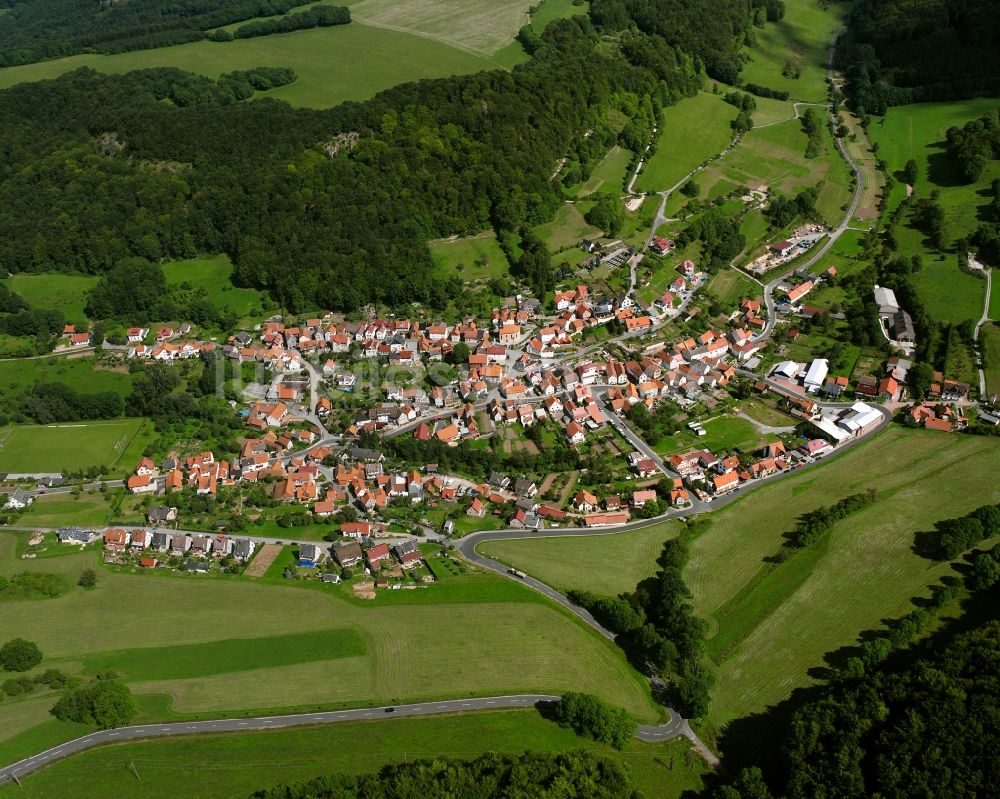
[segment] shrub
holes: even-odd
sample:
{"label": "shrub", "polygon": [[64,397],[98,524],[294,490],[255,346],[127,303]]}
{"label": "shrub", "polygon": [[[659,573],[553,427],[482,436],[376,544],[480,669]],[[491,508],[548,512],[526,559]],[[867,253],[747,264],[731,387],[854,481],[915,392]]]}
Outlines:
{"label": "shrub", "polygon": [[0,665],[5,671],[22,672],[29,670],[40,663],[42,659],[41,651],[35,643],[20,638],[16,638],[4,644],[0,649]]}

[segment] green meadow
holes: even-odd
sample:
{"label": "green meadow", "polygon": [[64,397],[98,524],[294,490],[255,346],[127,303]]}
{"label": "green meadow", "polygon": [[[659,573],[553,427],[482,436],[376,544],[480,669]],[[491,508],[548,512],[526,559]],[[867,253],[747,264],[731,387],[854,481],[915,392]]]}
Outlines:
{"label": "green meadow", "polygon": [[68,422],[49,425],[20,425],[7,428],[0,432],[0,472],[50,472],[77,471],[96,466],[107,466],[114,472],[131,471],[152,436],[152,426],[144,419],[117,419],[105,421]]}
{"label": "green meadow", "polygon": [[[694,542],[685,575],[697,612],[710,623],[708,650],[718,677],[710,719],[720,724],[761,710],[811,682],[810,669],[822,664],[825,653],[854,642],[860,632],[881,626],[882,620],[907,613],[911,596],[926,595],[928,587],[949,571],[951,566],[931,563],[912,552],[915,532],[932,529],[935,520],[960,515],[980,504],[1000,500],[1000,490],[990,476],[1000,465],[1000,451],[987,440],[892,428],[822,466],[764,486],[709,517],[710,527]],[[835,525],[826,539],[777,566],[763,560],[778,551],[799,514],[872,487],[878,491],[877,503]]]}
{"label": "green meadow", "polygon": [[10,290],[21,296],[29,305],[39,308],[60,309],[67,320],[83,324],[87,318],[84,308],[86,304],[86,293],[97,284],[99,277],[92,275],[66,274],[16,274],[4,281]]}
{"label": "green meadow", "polygon": [[197,72],[213,78],[227,72],[262,66],[291,67],[299,77],[295,83],[269,91],[267,95],[294,105],[319,108],[330,107],[346,100],[362,100],[397,84],[414,80],[475,72],[497,67],[488,57],[460,49],[428,37],[353,21],[350,25],[315,29],[222,43],[208,41],[111,55],[87,54],[20,66],[0,69],[0,89],[24,82],[49,79],[81,67],[88,67],[105,73],[122,73],[138,69],[170,67]]}
{"label": "green meadow", "polygon": [[438,270],[449,275],[454,275],[465,281],[487,280],[508,275],[508,261],[492,230],[472,236],[433,240],[428,243],[431,256]]}
{"label": "green meadow", "polygon": [[721,96],[703,92],[664,109],[661,121],[656,153],[644,165],[636,184],[635,190],[653,192],[669,189],[704,161],[720,153],[730,143],[733,133],[729,123],[738,116],[736,109],[724,101]]}
{"label": "green meadow", "polygon": [[962,125],[1000,107],[997,99],[981,98],[970,100],[919,104],[891,107],[883,118],[873,118],[869,130],[870,136],[879,146],[879,157],[885,160],[891,173],[899,173],[910,158],[917,160],[919,175],[915,190],[917,196],[927,196],[934,190],[939,191],[949,236],[955,238],[972,233],[978,225],[989,200],[980,192],[1000,175],[1000,162],[992,160],[976,184],[964,184],[947,153],[945,141],[948,128]]}
{"label": "green meadow", "polygon": [[815,0],[785,0],[785,15],[781,21],[767,23],[763,29],[754,29],[758,46],[742,50],[750,59],[741,72],[742,81],[788,92],[792,100],[812,102],[824,102],[826,98],[826,75],[829,42],[847,11],[847,3],[833,3],[826,7]]}
{"label": "green meadow", "polygon": [[240,317],[260,316],[267,301],[266,294],[254,289],[235,287],[232,281],[232,266],[228,256],[222,253],[216,256],[168,262],[162,266],[168,285],[188,284],[193,288],[204,291],[206,299],[219,309],[230,312]]}
{"label": "green meadow", "polygon": [[[139,699],[147,719],[274,712],[522,692],[558,693],[569,689],[594,692],[647,720],[658,717],[644,680],[630,667],[619,651],[573,616],[533,591],[501,577],[484,573],[442,574],[432,588],[382,593],[374,601],[355,598],[349,586],[325,586],[317,582],[292,584],[276,576],[253,579],[222,575],[187,575],[126,569],[99,569],[97,587],[88,591],[74,586],[81,570],[98,565],[100,552],[51,544],[30,568],[64,575],[71,588],[58,598],[4,603],[4,635],[34,639],[46,657],[40,668],[56,668],[82,675],[105,666],[121,670]],[[11,757],[32,748],[52,706],[34,698],[0,703],[0,753]],[[8,575],[29,568],[19,556],[27,534],[0,533],[0,574]]]}
{"label": "green meadow", "polygon": [[[700,790],[707,767],[683,739],[658,745],[632,741],[621,752],[582,738],[544,718],[535,708],[417,718],[402,718],[245,733],[187,736],[114,745],[87,751],[22,779],[23,787],[0,787],[0,796],[43,797],[59,795],[98,799],[124,795],[141,799],[173,799],[177,785],[186,783],[196,773],[199,796],[247,796],[257,790],[334,773],[365,773],[396,763],[444,756],[469,760],[485,752],[516,753],[529,750],[547,753],[587,748],[625,765],[635,786],[646,796],[672,799],[687,791]],[[126,768],[130,762],[140,778]]]}
{"label": "green meadow", "polygon": [[639,581],[653,575],[657,571],[656,561],[666,540],[675,536],[679,528],[674,522],[666,522],[632,532],[610,535],[585,535],[566,537],[538,537],[484,542],[476,548],[479,553],[520,569],[563,592],[575,589],[583,589],[610,596],[634,590]]}

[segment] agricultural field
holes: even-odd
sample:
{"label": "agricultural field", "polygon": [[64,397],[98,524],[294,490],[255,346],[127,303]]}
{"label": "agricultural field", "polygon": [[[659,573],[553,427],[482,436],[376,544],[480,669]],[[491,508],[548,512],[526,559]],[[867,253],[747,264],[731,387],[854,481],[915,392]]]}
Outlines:
{"label": "agricultural field", "polygon": [[[760,710],[787,696],[794,688],[811,683],[810,669],[821,666],[826,652],[854,643],[859,633],[908,611],[910,598],[925,593],[951,567],[926,561],[912,551],[915,532],[931,529],[936,520],[962,514],[983,503],[1000,500],[1000,489],[991,476],[1000,465],[1000,450],[989,440],[894,427],[818,468],[762,487],[707,518],[712,524],[693,544],[685,575],[697,611],[711,625],[708,646],[718,677],[709,720],[719,725]],[[869,488],[878,490],[877,503],[837,524],[825,539],[778,566],[763,561],[777,552],[799,514]]]}
{"label": "agricultural field", "polygon": [[[349,586],[328,587],[316,582],[292,585],[270,572],[258,580],[222,575],[188,575],[100,569],[96,589],[76,589],[74,580],[84,568],[98,565],[99,550],[69,551],[30,562],[66,576],[73,587],[58,598],[5,603],[4,635],[34,639],[47,657],[41,668],[60,668],[70,673],[87,674],[109,661],[128,665],[128,682],[150,717],[166,718],[181,714],[241,714],[286,709],[362,705],[472,695],[532,691],[555,693],[568,689],[592,691],[645,719],[657,718],[644,680],[630,668],[618,650],[569,614],[534,592],[501,577],[483,573],[445,574],[430,589],[381,593],[375,602],[355,598]],[[247,669],[213,646],[221,629],[247,651],[271,649],[276,636],[295,636],[282,663],[260,660]],[[0,574],[24,570],[26,561],[16,559],[15,534],[0,533]],[[0,750],[13,754],[18,745],[5,721],[21,704],[11,700],[0,705]],[[39,706],[19,728],[26,733],[48,719],[48,706]],[[206,661],[213,667],[192,671],[193,659]]]}
{"label": "agricultural field", "polygon": [[[471,759],[485,752],[514,753],[525,751],[555,752],[581,748],[594,751],[625,764],[634,783],[646,796],[670,799],[701,788],[706,767],[683,740],[654,745],[633,741],[621,752],[583,738],[545,719],[534,709],[405,718],[234,734],[188,736],[103,747],[77,755],[22,780],[22,789],[0,788],[0,796],[43,797],[59,795],[98,799],[125,794],[136,799],[173,799],[178,785],[197,772],[199,791],[205,795],[249,796],[253,791],[333,773],[365,773],[405,759],[426,759],[442,756]],[[141,779],[123,767],[130,761]],[[211,752],[211,763],[206,763],[205,752]]]}
{"label": "agricultural field", "polygon": [[654,192],[669,189],[704,161],[720,153],[730,143],[733,133],[729,123],[738,115],[736,109],[722,100],[721,96],[703,92],[693,97],[685,99],[663,110],[656,153],[644,165],[635,186],[636,191]]}
{"label": "agricultural field", "polygon": [[264,293],[254,289],[236,287],[232,281],[232,266],[228,256],[223,254],[218,256],[168,262],[162,266],[168,285],[188,284],[194,289],[203,289],[209,302],[220,310],[229,312],[240,318],[260,317],[269,301]]}
{"label": "agricultural field", "polygon": [[20,83],[53,78],[80,67],[88,67],[104,73],[122,73],[138,69],[170,67],[196,72],[214,78],[224,73],[261,66],[292,67],[298,76],[297,82],[267,92],[267,96],[286,101],[293,105],[317,108],[330,107],[346,100],[364,100],[383,90],[408,81],[476,72],[499,66],[488,57],[441,42],[427,36],[354,22],[348,25],[322,28],[223,43],[204,41],[169,47],[110,55],[88,54],[0,69],[0,89]]}
{"label": "agricultural field", "polygon": [[132,469],[152,436],[151,426],[143,419],[118,419],[105,421],[70,422],[47,425],[22,425],[9,427],[0,432],[0,472],[17,473],[47,473],[84,470],[96,466],[106,466],[112,471],[119,471],[116,467],[123,461],[127,471]]}
{"label": "agricultural field", "polygon": [[9,289],[19,295],[30,305],[37,308],[60,309],[68,321],[80,323],[85,323],[87,318],[84,308],[86,303],[86,294],[98,281],[98,276],[71,274],[16,274],[4,281]]}
{"label": "agricultural field", "polygon": [[[461,3],[443,3],[438,0],[361,0],[349,3],[353,21],[384,28],[411,33],[472,53],[488,56],[511,42],[521,27],[529,22],[528,0],[465,0]],[[552,3],[552,8],[538,18],[540,27],[558,16],[558,3]]]}
{"label": "agricultural field", "polygon": [[539,537],[484,542],[476,548],[479,553],[520,569],[564,593],[574,589],[583,589],[610,596],[635,589],[638,582],[656,573],[656,562],[665,541],[677,534],[677,523],[665,522],[647,528],[614,535],[588,535],[582,531],[579,536]]}
{"label": "agricultural field", "polygon": [[743,51],[750,59],[741,72],[742,81],[789,92],[792,100],[815,102],[824,102],[826,98],[826,72],[828,60],[828,46],[835,30],[841,23],[847,10],[847,3],[835,3],[826,8],[815,0],[786,0],[784,18],[776,22],[768,22],[763,29],[753,29],[757,39],[757,46]]}
{"label": "agricultural field", "polygon": [[440,272],[458,277],[464,281],[487,281],[495,277],[507,277],[509,268],[506,256],[500,247],[492,230],[472,236],[441,239],[428,242],[432,259]]}
{"label": "agricultural field", "polygon": [[1000,162],[991,161],[976,184],[964,184],[945,148],[946,131],[953,126],[959,126],[999,107],[996,99],[981,98],[969,100],[938,103],[926,103],[892,107],[882,119],[873,118],[868,133],[879,146],[879,157],[886,161],[890,174],[899,173],[910,158],[916,159],[919,169],[919,176],[915,190],[916,196],[928,196],[932,190],[940,190],[940,201],[945,214],[946,228],[951,239],[971,234],[979,224],[982,212],[988,205],[988,199],[980,192],[1000,175]]}

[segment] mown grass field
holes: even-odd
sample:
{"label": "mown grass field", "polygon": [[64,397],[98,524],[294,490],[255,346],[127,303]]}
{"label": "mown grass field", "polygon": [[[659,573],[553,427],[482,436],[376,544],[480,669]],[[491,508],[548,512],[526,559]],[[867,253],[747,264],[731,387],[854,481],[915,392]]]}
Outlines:
{"label": "mown grass field", "polygon": [[915,190],[917,196],[927,196],[935,189],[940,190],[940,201],[945,213],[946,226],[950,239],[970,235],[977,227],[988,204],[988,198],[980,192],[989,186],[993,179],[1000,176],[1000,162],[991,161],[976,184],[965,184],[946,151],[946,131],[953,126],[961,126],[1000,106],[996,99],[982,98],[940,103],[926,103],[892,107],[884,118],[872,120],[868,133],[879,145],[879,156],[885,160],[891,173],[899,172],[910,158],[916,159],[919,169],[919,175]]}
{"label": "mown grass field", "polygon": [[[761,710],[812,681],[808,670],[822,665],[824,654],[855,641],[858,634],[908,610],[910,597],[924,594],[951,567],[931,563],[912,552],[915,531],[931,530],[936,520],[961,515],[981,504],[1000,500],[1000,489],[991,476],[1000,465],[1000,451],[991,440],[893,428],[820,467],[763,487],[708,518],[712,525],[693,543],[684,578],[693,593],[696,611],[710,622],[709,650],[720,659],[710,719],[718,724]],[[773,568],[762,559],[777,552],[799,514],[873,487],[880,497],[874,505],[836,524],[826,541]]]}
{"label": "mown grass field", "polygon": [[[546,244],[550,251],[554,253],[576,246],[584,238],[593,238],[601,235],[601,231],[588,223],[584,217],[585,211],[576,204],[570,203],[564,203],[558,210],[552,220],[536,227],[534,231]],[[593,203],[587,203],[588,208]]]}
{"label": "mown grass field", "polygon": [[78,498],[66,493],[52,494],[37,497],[20,518],[23,525],[35,527],[56,527],[73,525],[88,526],[100,526],[108,523],[110,514],[110,495],[106,497],[97,491],[82,493]]}
{"label": "mown grass field", "polygon": [[[443,3],[438,0],[362,0],[349,4],[353,20],[376,26],[409,32],[478,54],[489,55],[511,42],[521,27],[529,22],[528,0],[464,0],[460,3]],[[537,23],[540,28],[560,15],[562,3],[554,3],[548,0],[539,11]],[[551,2],[552,8],[544,10]]]}
{"label": "mown grass field", "polygon": [[0,70],[0,89],[24,82],[53,78],[80,67],[89,67],[105,73],[122,73],[133,70],[160,67],[173,67],[214,77],[223,73],[261,66],[292,67],[299,78],[295,83],[268,92],[267,96],[284,100],[293,105],[319,108],[330,107],[346,100],[362,100],[397,84],[415,80],[469,73],[497,67],[496,63],[482,55],[463,50],[426,36],[353,22],[348,25],[315,29],[223,43],[205,41],[163,48],[110,55],[80,55]]}
{"label": "mown grass field", "polygon": [[165,263],[163,269],[168,285],[188,284],[195,289],[204,289],[207,299],[218,309],[230,312],[241,318],[261,315],[267,302],[266,295],[255,289],[235,287],[232,281],[232,266],[228,256],[223,254],[211,257],[184,260]]}
{"label": "mown grass field", "polygon": [[691,98],[687,98],[663,110],[656,153],[644,165],[635,186],[638,191],[662,191],[670,188],[705,160],[721,152],[733,138],[730,123],[737,115],[736,109],[722,100],[721,96],[703,92]]}
{"label": "mown grass field", "polygon": [[[592,750],[626,765],[633,782],[647,797],[674,799],[687,790],[700,790],[706,767],[683,740],[658,745],[633,741],[621,752],[585,739],[545,719],[534,709],[417,718],[404,718],[238,734],[189,736],[110,746],[88,751],[23,779],[23,789],[0,787],[0,796],[46,797],[59,795],[98,799],[125,795],[139,799],[173,799],[178,784],[188,784],[195,773],[199,796],[248,796],[254,791],[334,773],[367,773],[393,763],[444,756],[469,760],[485,752],[516,753],[524,751],[555,752],[576,749]],[[140,781],[125,768],[131,762],[141,777]]]}
{"label": "mown grass field", "polygon": [[[740,74],[744,82],[762,85],[772,89],[788,91],[793,100],[823,102],[826,97],[826,72],[828,57],[827,49],[834,31],[841,23],[847,8],[845,3],[835,3],[824,9],[816,0],[786,0],[784,18],[776,22],[768,22],[763,29],[754,29],[758,43],[756,47],[744,49],[744,53],[751,59]],[[783,75],[786,65],[799,69],[799,78]]]}
{"label": "mown grass field", "polygon": [[520,539],[484,542],[476,549],[482,554],[518,568],[563,592],[575,589],[582,589],[609,596],[616,596],[621,592],[634,590],[638,582],[656,573],[656,562],[665,541],[677,534],[678,526],[671,521],[646,528],[616,535],[582,535],[570,537],[535,537]]}
{"label": "mown grass field", "polygon": [[[75,674],[88,671],[88,665],[119,661],[136,670],[149,663],[155,680],[129,673],[128,682],[153,719],[182,714],[240,714],[287,708],[312,708],[531,691],[554,693],[572,689],[594,692],[644,718],[656,718],[645,681],[631,669],[615,647],[539,595],[502,577],[486,574],[445,575],[429,590],[385,592],[374,601],[355,599],[347,586],[333,588],[316,583],[291,585],[279,579],[99,570],[97,587],[87,591],[74,586],[81,569],[98,564],[99,551],[68,549],[68,554],[35,559],[29,568],[66,574],[72,588],[59,598],[5,603],[3,634],[34,639],[47,657],[40,668],[56,667]],[[8,714],[18,713],[19,701],[0,702],[0,750],[15,755],[19,743],[9,739],[32,726],[26,720],[18,731],[6,725]],[[12,532],[0,534],[0,571],[24,571],[28,562],[16,559]],[[252,655],[273,646],[275,636],[299,636],[282,663]],[[359,636],[364,647],[359,653],[356,641],[332,648],[331,636]],[[36,725],[47,721],[49,705],[39,705],[30,715]],[[232,653],[212,647],[221,639],[232,639]],[[205,669],[192,668],[192,656],[206,654]],[[246,652],[248,662],[235,667],[239,651]]]}
{"label": "mown grass field", "polygon": [[[136,462],[152,433],[144,419],[118,419],[109,421],[69,422],[45,426],[35,425],[19,425],[0,430],[0,472],[30,473],[76,471],[95,466],[106,466],[113,470],[129,456],[135,456]],[[129,459],[124,465],[130,471],[136,464]]]}
{"label": "mown grass field", "polygon": [[86,294],[98,281],[98,276],[69,274],[16,274],[6,280],[6,285],[32,306],[39,308],[52,308],[62,310],[67,320],[83,324],[87,318],[84,308],[86,301]]}
{"label": "mown grass field", "polygon": [[490,231],[473,236],[434,240],[428,243],[432,258],[438,270],[448,275],[453,275],[465,281],[487,280],[508,275],[509,268],[506,256],[499,246],[494,232]]}

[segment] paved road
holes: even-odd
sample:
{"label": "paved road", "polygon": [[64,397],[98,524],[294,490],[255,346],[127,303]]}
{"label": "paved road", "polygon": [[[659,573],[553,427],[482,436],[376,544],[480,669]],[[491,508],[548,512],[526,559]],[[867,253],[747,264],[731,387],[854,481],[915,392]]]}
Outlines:
{"label": "paved road", "polygon": [[[300,726],[436,715],[440,714],[531,707],[539,703],[559,701],[559,695],[523,694],[491,697],[471,698],[337,711],[330,711],[250,718],[240,718],[139,725],[100,731],[63,743],[0,769],[0,783],[20,778],[57,761],[97,746],[136,740],[183,735],[270,730]],[[635,737],[647,742],[660,742],[688,734],[690,727],[676,715],[668,723],[661,725],[639,725]]]}
{"label": "paved road", "polygon": [[975,346],[975,353],[978,370],[979,384],[979,399],[983,401],[987,398],[985,375],[982,367],[983,361],[980,339],[980,331],[982,326],[989,321],[989,311],[991,294],[992,268],[983,265],[970,256],[970,264],[984,271],[987,283],[985,295],[983,312],[976,325],[974,338]]}
{"label": "paved road", "polygon": [[[849,228],[862,198],[864,183],[862,171],[850,154],[842,138],[834,137],[840,154],[854,172],[856,187],[850,204],[840,224],[829,233],[825,241],[816,247],[812,253],[804,262],[796,263],[794,267],[784,271],[765,285],[764,292],[764,300],[767,313],[766,327],[754,338],[757,343],[767,339],[773,331],[776,321],[775,303],[773,297],[773,291],[787,274],[798,269],[808,269],[825,256],[833,246],[839,237]],[[829,45],[827,78],[833,80],[833,62],[837,41],[843,30],[842,28],[834,33]],[[836,117],[830,104],[828,112],[831,123],[836,125]]]}

